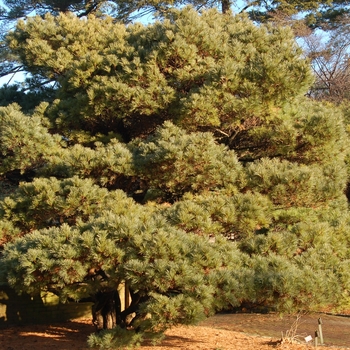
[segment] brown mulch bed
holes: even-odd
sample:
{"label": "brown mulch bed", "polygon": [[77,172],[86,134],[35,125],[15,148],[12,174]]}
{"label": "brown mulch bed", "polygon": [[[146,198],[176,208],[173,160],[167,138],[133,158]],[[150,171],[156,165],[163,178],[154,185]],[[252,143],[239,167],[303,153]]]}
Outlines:
{"label": "brown mulch bed", "polygon": [[[308,334],[314,337],[314,331],[318,329],[318,318],[322,317],[322,325],[325,345],[319,347],[326,349],[350,349],[350,318],[323,314],[303,315],[294,333],[295,337],[300,343],[291,344],[286,340],[281,344],[282,332],[285,336],[287,330],[291,329],[296,319],[294,316],[280,317],[274,314],[220,314],[206,320],[197,326],[177,327],[166,332],[166,336],[162,343],[156,346],[144,345],[138,349],[145,350],[236,350],[264,350],[281,349],[292,350],[315,349],[313,341],[306,343],[304,339]],[[31,325],[8,327],[0,330],[0,350],[87,350],[86,340],[88,335],[94,331],[91,320],[82,318],[68,322],[59,323],[48,325]]]}

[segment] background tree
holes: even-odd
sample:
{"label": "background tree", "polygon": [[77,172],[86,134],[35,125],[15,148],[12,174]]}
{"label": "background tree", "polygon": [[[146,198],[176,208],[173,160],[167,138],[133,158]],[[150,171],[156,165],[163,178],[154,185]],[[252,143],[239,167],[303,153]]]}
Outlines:
{"label": "background tree", "polygon": [[310,58],[316,79],[315,83],[310,92],[311,97],[320,100],[326,100],[338,104],[349,100],[349,65],[349,26],[348,19],[343,17],[342,23],[341,27],[332,31],[328,38],[325,38],[320,35],[315,33],[303,38],[303,43],[306,55]]}
{"label": "background tree", "polygon": [[[347,184],[347,135],[341,110],[325,103],[310,100],[305,95],[313,81],[312,73],[290,30],[264,25],[257,27],[245,16],[224,15],[213,9],[200,13],[188,7],[168,12],[163,20],[149,25],[115,23],[113,19],[92,16],[80,18],[72,14],[38,16],[18,23],[16,30],[6,37],[9,50],[32,75],[57,82],[55,102],[44,102],[31,112],[24,113],[17,104],[0,108],[1,184],[8,189],[0,201],[2,245],[2,276],[19,292],[53,291],[63,300],[89,298],[94,301],[93,317],[97,328],[115,328],[90,338],[90,344],[102,346],[108,342],[131,343],[178,323],[191,323],[220,309],[244,304],[273,308],[281,311],[335,309],[348,305],[349,277],[349,211],[345,192]],[[130,286],[132,301],[130,307],[122,312],[116,288],[123,282]]]}
{"label": "background tree", "polygon": [[267,1],[261,1],[247,1],[243,11],[247,12],[252,20],[259,22],[283,22],[288,21],[294,23],[303,23],[312,29],[322,29],[327,30],[331,28],[339,27],[341,18],[349,14],[349,5],[348,1],[339,0],[331,1],[317,1],[311,0],[303,1],[295,0]]}

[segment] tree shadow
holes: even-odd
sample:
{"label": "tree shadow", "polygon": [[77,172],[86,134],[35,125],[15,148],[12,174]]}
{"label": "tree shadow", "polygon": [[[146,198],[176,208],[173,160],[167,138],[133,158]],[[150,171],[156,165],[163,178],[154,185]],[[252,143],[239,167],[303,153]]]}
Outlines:
{"label": "tree shadow", "polygon": [[91,315],[91,303],[87,302],[84,303],[68,302],[64,304],[60,303],[58,297],[54,296],[52,300],[53,293],[50,300],[48,294],[31,296],[24,293],[19,295],[11,288],[8,285],[0,284],[0,329],[12,326],[30,324],[47,324],[67,321],[72,319],[76,319],[87,315]]}
{"label": "tree shadow", "polygon": [[[89,335],[95,331],[95,327],[86,319],[82,319],[81,321],[77,320],[66,322],[56,323],[49,325],[40,324],[32,325],[10,326],[1,330],[0,337],[0,349],[15,350],[88,350],[87,339]],[[186,346],[200,342],[200,341],[191,338],[179,336],[173,336],[169,335],[164,338],[161,343],[162,348],[177,349],[182,349]],[[147,346],[152,346],[151,341],[145,341],[140,348]]]}
{"label": "tree shadow", "polygon": [[87,336],[94,332],[94,326],[87,321],[81,322],[72,321],[68,322],[48,325],[41,324],[33,325],[11,326],[1,330],[0,337],[0,349],[17,350],[40,350],[44,349],[67,350],[84,350],[88,349],[87,342]]}

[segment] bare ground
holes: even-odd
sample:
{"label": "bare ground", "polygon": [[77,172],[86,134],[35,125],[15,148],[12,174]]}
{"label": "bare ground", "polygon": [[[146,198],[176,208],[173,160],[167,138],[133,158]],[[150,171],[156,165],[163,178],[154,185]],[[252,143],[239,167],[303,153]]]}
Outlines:
{"label": "bare ground", "polygon": [[[144,344],[138,349],[143,350],[266,350],[278,349],[293,350],[315,349],[314,340],[308,343],[303,339],[310,334],[314,338],[315,332],[318,328],[318,318],[322,319],[322,331],[324,339],[324,345],[319,344],[319,348],[330,349],[350,349],[350,317],[321,314],[303,315],[296,325],[296,316],[286,316],[282,318],[275,314],[218,314],[197,326],[177,327],[166,332],[166,336],[162,343],[156,346]],[[90,319],[78,319],[67,322],[48,325],[31,325],[11,327],[0,330],[0,350],[87,350],[86,340],[88,335],[94,331]],[[292,339],[297,342],[291,344],[285,333],[292,330]],[[282,333],[285,340],[281,343]]]}

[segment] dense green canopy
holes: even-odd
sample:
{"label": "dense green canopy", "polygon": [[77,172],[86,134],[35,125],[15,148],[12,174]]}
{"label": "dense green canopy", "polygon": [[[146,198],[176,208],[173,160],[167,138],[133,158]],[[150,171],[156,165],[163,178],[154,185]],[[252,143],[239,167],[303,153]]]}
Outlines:
{"label": "dense green canopy", "polygon": [[[286,1],[272,1],[192,0],[149,0],[145,1],[115,0],[33,0],[29,1],[23,0],[4,0],[0,6],[0,63],[0,77],[5,77],[2,81],[5,85],[0,88],[0,105],[5,105],[15,98],[26,108],[32,108],[32,97],[26,98],[28,90],[43,98],[47,89],[46,100],[51,100],[51,93],[53,79],[42,79],[37,75],[33,78],[26,70],[24,65],[16,63],[16,58],[9,49],[4,38],[9,30],[13,28],[18,19],[25,19],[36,14],[42,16],[48,13],[56,16],[62,13],[74,12],[80,19],[92,14],[100,18],[112,16],[115,22],[130,23],[140,20],[144,22],[158,18],[163,19],[175,8],[179,9],[191,4],[196,10],[201,12],[211,8],[219,9],[221,13],[245,13],[256,23],[270,23],[284,26],[292,27],[296,36],[309,36],[310,30],[321,29],[328,32],[343,27],[349,20],[349,5],[347,1],[330,0]],[[22,75],[26,73],[26,80]],[[15,80],[20,79],[21,84]],[[328,37],[324,33],[323,38]]]}
{"label": "dense green canopy", "polygon": [[[204,13],[198,22],[196,12],[187,9],[181,12],[173,11],[166,20],[147,27],[138,24],[127,26],[113,23],[111,18],[103,20],[93,17],[86,21],[72,15],[48,16],[43,20],[38,17],[19,23],[17,30],[8,36],[8,46],[19,56],[29,72],[39,75],[46,79],[53,79],[60,84],[56,100],[48,112],[61,132],[71,139],[74,132],[83,129],[91,135],[113,132],[122,134],[125,141],[137,136],[146,135],[165,120],[171,120],[182,125],[187,129],[206,128],[219,133],[231,142],[236,134],[253,126],[259,126],[260,122],[285,123],[278,116],[285,102],[306,92],[312,81],[312,76],[307,62],[301,59],[301,53],[290,31],[255,27],[245,16],[224,16],[213,10]],[[276,118],[270,118],[270,114],[276,114]]]}
{"label": "dense green canopy", "polygon": [[[42,102],[31,112],[23,110],[16,103],[0,108],[0,172],[1,176],[0,231],[2,246],[1,277],[19,292],[38,293],[43,290],[56,293],[62,300],[87,298],[95,302],[94,319],[97,328],[115,328],[90,338],[90,344],[107,348],[137,342],[141,337],[156,334],[175,324],[192,323],[219,310],[243,305],[260,306],[282,311],[301,310],[339,309],[349,303],[350,239],[348,202],[346,197],[348,138],[342,112],[332,105],[313,101],[304,96],[313,80],[309,65],[296,45],[290,30],[267,26],[256,26],[244,15],[221,14],[214,9],[198,13],[192,8],[170,11],[164,20],[148,25],[115,23],[112,18],[78,17],[72,13],[29,18],[20,22],[7,39],[9,49],[33,76],[55,81],[54,102]],[[130,288],[131,306],[122,312],[117,288],[124,283]]]}

